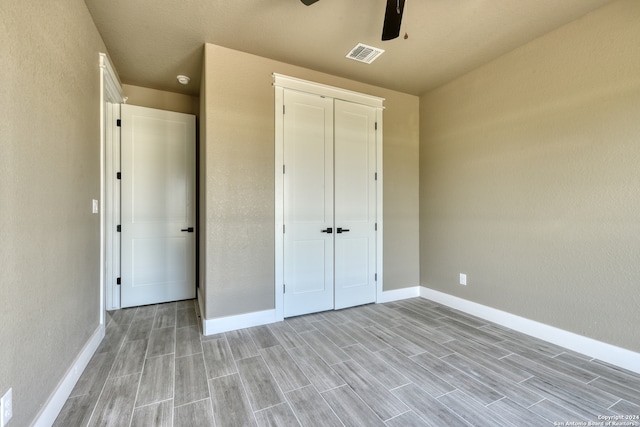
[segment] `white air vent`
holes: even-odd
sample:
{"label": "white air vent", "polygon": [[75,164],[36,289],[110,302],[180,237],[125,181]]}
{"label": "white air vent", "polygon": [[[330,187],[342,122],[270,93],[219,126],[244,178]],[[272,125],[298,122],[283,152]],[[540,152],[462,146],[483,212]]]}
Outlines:
{"label": "white air vent", "polygon": [[384,50],[360,43],[352,49],[346,56],[348,58],[365,63],[370,64],[379,56],[384,52]]}

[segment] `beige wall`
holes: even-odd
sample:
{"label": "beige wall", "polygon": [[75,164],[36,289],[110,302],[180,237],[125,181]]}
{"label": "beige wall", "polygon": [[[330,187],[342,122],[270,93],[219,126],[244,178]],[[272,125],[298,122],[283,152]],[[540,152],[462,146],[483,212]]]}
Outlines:
{"label": "beige wall", "polygon": [[214,45],[205,45],[206,113],[201,116],[206,135],[200,142],[207,149],[200,178],[207,182],[202,202],[206,221],[206,256],[204,260],[206,280],[206,318],[213,318],[265,310],[274,308],[274,92],[271,73],[278,73],[361,92],[386,98],[384,116],[384,279],[385,291],[417,285],[419,280],[418,249],[418,97],[367,85]]}
{"label": "beige wall", "polygon": [[[637,327],[640,322],[640,194],[640,1],[628,0],[616,2],[536,40],[420,98],[420,239],[421,285],[635,351],[640,351]],[[458,285],[458,273],[468,274],[468,287]]]}
{"label": "beige wall", "polygon": [[[207,264],[207,252],[208,230],[206,218],[207,206],[207,190],[206,167],[207,151],[206,147],[207,135],[206,120],[200,119],[198,122],[198,141],[197,150],[198,156],[197,160],[198,164],[198,253],[198,284],[197,295],[198,303],[202,306],[206,302]],[[206,51],[203,55],[202,71],[199,98],[199,117],[207,117],[207,109],[206,94],[207,90],[206,67]],[[203,312],[202,317],[206,317]]]}
{"label": "beige wall", "polygon": [[127,104],[176,112],[197,115],[199,108],[199,97],[142,87],[131,85],[123,84],[122,87],[124,94],[127,98]]}
{"label": "beige wall", "polygon": [[37,1],[31,0],[4,0],[0,9],[0,47],[2,62],[0,72],[0,237],[0,395],[12,386],[14,417],[8,426],[26,426],[31,423],[98,325],[99,319],[100,216],[91,212],[91,200],[100,198],[99,67],[99,52],[106,50],[82,0]]}

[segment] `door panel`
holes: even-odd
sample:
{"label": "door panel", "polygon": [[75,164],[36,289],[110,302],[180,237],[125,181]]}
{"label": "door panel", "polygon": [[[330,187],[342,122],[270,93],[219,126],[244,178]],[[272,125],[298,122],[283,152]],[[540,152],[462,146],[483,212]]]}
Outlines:
{"label": "door panel", "polygon": [[122,228],[121,275],[121,306],[126,307],[195,298],[195,232],[182,231],[195,227],[195,116],[134,106],[124,104],[122,108],[121,142],[122,164],[122,193],[121,224]]}
{"label": "door panel", "polygon": [[289,317],[333,308],[333,234],[321,231],[333,227],[333,100],[318,96],[286,90],[284,99],[285,109],[283,129],[284,135],[284,227],[284,262],[283,271],[285,288],[284,301],[284,316]]}
{"label": "door panel", "polygon": [[376,185],[375,181],[376,149],[375,108],[339,100],[335,100],[334,126],[335,130],[335,220],[336,232],[341,228],[349,231],[335,234],[335,309],[375,302],[376,298],[375,270],[376,248],[375,222],[376,218]]}

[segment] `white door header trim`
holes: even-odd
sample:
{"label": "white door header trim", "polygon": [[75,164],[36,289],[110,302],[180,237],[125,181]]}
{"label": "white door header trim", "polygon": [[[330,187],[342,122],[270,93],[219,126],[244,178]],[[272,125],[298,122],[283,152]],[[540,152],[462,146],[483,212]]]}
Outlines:
{"label": "white door header trim", "polygon": [[119,104],[126,101],[121,85],[116,72],[109,60],[108,56],[104,53],[99,53],[99,67],[103,70],[104,92],[104,101]]}
{"label": "white door header trim", "polygon": [[378,108],[384,108],[383,104],[386,98],[378,97],[357,92],[326,85],[275,73],[273,75],[274,81],[273,86],[297,90],[322,96],[334,98]]}

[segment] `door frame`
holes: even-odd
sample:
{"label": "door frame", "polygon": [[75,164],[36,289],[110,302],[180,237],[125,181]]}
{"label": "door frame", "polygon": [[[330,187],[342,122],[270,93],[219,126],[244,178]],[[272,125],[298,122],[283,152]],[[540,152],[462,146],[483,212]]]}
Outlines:
{"label": "door frame", "polygon": [[115,229],[119,219],[119,185],[116,185],[116,173],[119,168],[120,133],[115,121],[120,118],[120,104],[126,101],[118,76],[105,53],[99,53],[100,79],[100,129],[101,142],[100,151],[101,182],[100,195],[100,238],[101,242],[100,267],[100,323],[105,324],[105,311],[119,308],[119,295],[115,298],[114,293],[120,291],[116,285],[116,279],[119,275],[119,236]]}
{"label": "door frame", "polygon": [[381,298],[383,289],[383,165],[382,161],[383,149],[383,104],[385,99],[374,96],[274,73],[273,82],[275,93],[275,171],[275,278],[274,282],[275,302],[275,321],[284,320],[284,178],[283,174],[284,156],[284,115],[279,113],[284,109],[284,89],[290,89],[322,96],[375,107],[377,127],[376,134],[376,216],[377,220],[376,243],[376,302]]}

